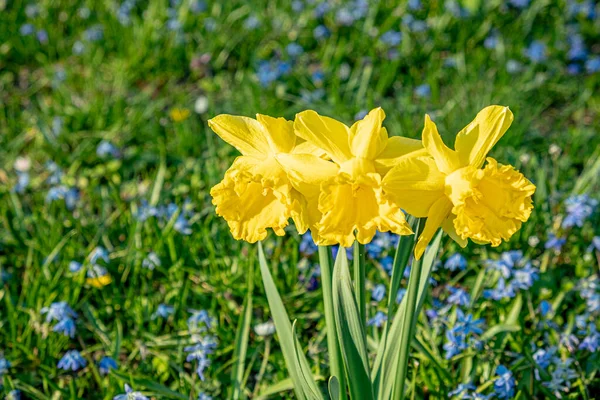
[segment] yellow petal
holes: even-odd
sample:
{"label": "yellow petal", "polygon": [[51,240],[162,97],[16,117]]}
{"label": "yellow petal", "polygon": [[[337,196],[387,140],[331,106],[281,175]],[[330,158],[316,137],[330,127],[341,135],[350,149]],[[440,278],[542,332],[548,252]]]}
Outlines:
{"label": "yellow petal", "polygon": [[454,221],[456,217],[453,213],[447,218],[446,218],[442,224],[442,228],[446,234],[464,249],[467,245],[469,240],[461,238],[458,234],[454,226]]}
{"label": "yellow petal", "polygon": [[477,170],[477,173],[462,173],[458,171],[447,179],[447,191],[452,193],[451,198],[453,205],[452,213],[456,215],[454,226],[457,233],[463,239],[469,238],[479,243],[489,243],[493,246],[499,246],[503,240],[508,240],[530,216],[533,207],[532,197],[536,187],[510,165],[500,165],[493,158],[488,158],[488,163],[483,170]]}
{"label": "yellow petal", "polygon": [[289,121],[284,118],[276,118],[261,114],[257,114],[256,117],[257,121],[262,124],[265,129],[267,140],[273,152],[282,152],[286,153],[292,151],[296,142],[296,136],[293,129],[293,121]]}
{"label": "yellow petal", "polygon": [[251,118],[240,116],[221,114],[208,121],[210,128],[225,141],[236,148],[243,155],[265,158],[271,151],[267,138],[267,133],[264,127],[257,121]]}
{"label": "yellow petal", "polygon": [[415,157],[407,156],[399,159],[398,164],[387,173],[383,179],[382,184],[385,196],[392,202],[396,204],[410,214],[416,217],[426,217],[429,213],[431,206],[439,199],[445,197],[444,193],[445,177],[438,169],[434,160],[430,157]]}
{"label": "yellow petal", "polygon": [[221,182],[211,189],[211,193],[217,214],[221,216],[226,220],[235,239],[240,239],[253,243],[266,237],[268,228],[272,228],[277,235],[282,236],[292,213],[295,203],[299,201],[300,194],[293,189],[284,171],[274,159],[260,160],[249,157],[238,157]]}
{"label": "yellow petal", "polygon": [[427,246],[432,239],[438,229],[451,212],[452,207],[452,203],[445,198],[441,198],[435,202],[431,208],[425,224],[425,227],[418,239],[415,248],[415,255],[416,259],[420,259],[422,256]]}
{"label": "yellow petal", "polygon": [[112,282],[112,279],[110,275],[106,274],[104,275],[103,275],[91,278],[86,278],[86,283],[96,288],[101,288],[108,285]]}
{"label": "yellow petal", "polygon": [[318,245],[329,245],[334,244],[331,240],[327,241],[320,236],[320,222],[322,215],[318,208],[318,201],[322,182],[333,177],[337,174],[339,167],[332,162],[324,160],[314,155],[306,154],[279,154],[275,157],[287,175],[293,187],[302,195],[302,199],[295,204],[292,211],[292,217],[299,233],[304,233],[306,228],[310,228],[313,239]]}
{"label": "yellow petal", "polygon": [[322,149],[310,142],[305,141],[297,136],[296,144],[294,148],[291,152],[293,154],[310,154],[326,160],[330,159],[326,152]]}
{"label": "yellow petal", "polygon": [[294,129],[297,135],[325,151],[333,161],[340,164],[352,157],[349,146],[349,137],[350,131],[348,127],[342,123],[332,118],[321,116],[314,111],[308,110],[297,114],[294,123]]}
{"label": "yellow petal", "polygon": [[412,234],[412,230],[406,222],[404,215],[400,208],[388,202],[383,198],[379,175],[374,173],[356,180],[351,178],[348,174],[341,173],[334,178],[322,183],[319,201],[319,209],[322,213],[323,217],[320,222],[320,234],[324,239],[333,241],[345,247],[351,246],[355,239],[364,244],[369,243],[377,231],[384,232],[388,231],[402,235]]}
{"label": "yellow petal", "polygon": [[388,137],[386,129],[381,127],[385,118],[385,114],[382,108],[379,107],[369,112],[362,120],[358,121],[351,127],[350,134],[350,145],[352,154],[356,157],[372,160],[385,148]]}
{"label": "yellow petal", "polygon": [[425,115],[425,123],[422,135],[423,144],[431,156],[434,158],[439,170],[447,175],[460,167],[459,163],[458,154],[454,151],[450,149],[444,144],[442,139],[438,132],[437,128],[434,122],[430,119],[429,115]]}
{"label": "yellow petal", "polygon": [[460,161],[462,166],[470,165],[476,168],[481,168],[488,153],[509,128],[514,118],[512,113],[508,107],[498,106],[489,106],[480,111],[472,122],[459,132],[456,139],[455,148],[459,155]]}
{"label": "yellow petal", "polygon": [[423,156],[428,154],[424,148],[421,140],[412,139],[399,136],[394,136],[389,138],[383,151],[378,154],[375,161],[375,165],[377,172],[383,176],[392,168],[399,163],[400,158],[406,155],[417,156],[421,155]]}

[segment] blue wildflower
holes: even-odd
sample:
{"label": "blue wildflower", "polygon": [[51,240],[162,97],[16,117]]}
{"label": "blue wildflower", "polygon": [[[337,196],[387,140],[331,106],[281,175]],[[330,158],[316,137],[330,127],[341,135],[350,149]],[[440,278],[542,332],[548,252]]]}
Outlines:
{"label": "blue wildflower", "polygon": [[120,152],[117,147],[110,142],[105,140],[102,140],[97,147],[96,152],[97,156],[101,158],[105,158],[110,157],[115,158],[119,157],[120,153]]}
{"label": "blue wildflower", "polygon": [[504,365],[499,365],[496,369],[496,373],[497,377],[494,383],[494,390],[497,397],[501,399],[509,399],[514,396],[515,388],[515,380],[511,371],[507,369]]}
{"label": "blue wildflower", "polygon": [[382,327],[383,325],[387,320],[387,315],[381,311],[377,311],[377,312],[372,318],[368,320],[367,325],[370,326],[374,326],[378,328]]}
{"label": "blue wildflower", "polygon": [[531,42],[527,49],[525,51],[525,56],[530,59],[531,62],[535,63],[539,63],[543,62],[547,59],[546,50],[546,45],[540,41],[536,40]]}
{"label": "blue wildflower", "polygon": [[127,384],[124,385],[125,394],[118,395],[114,397],[113,396],[113,400],[149,400],[148,397],[144,396],[141,392],[135,391]]}
{"label": "blue wildflower", "polygon": [[382,34],[379,40],[385,45],[387,46],[394,47],[399,45],[402,39],[402,33],[397,31],[391,30],[390,30]]}
{"label": "blue wildflower", "polygon": [[112,358],[107,356],[105,356],[99,361],[98,365],[100,374],[105,375],[109,373],[111,369],[118,369],[118,365],[116,361]]}
{"label": "blue wildflower", "polygon": [[587,59],[587,52],[583,38],[579,33],[573,33],[568,38],[569,45],[569,49],[567,53],[567,58],[571,61],[581,61]]}
{"label": "blue wildflower", "polygon": [[519,73],[523,69],[523,65],[519,62],[518,61],[513,59],[509,59],[506,64],[506,69],[509,74],[515,74]]}
{"label": "blue wildflower", "polygon": [[565,243],[566,243],[566,239],[564,238],[558,237],[553,233],[548,234],[548,239],[545,243],[544,247],[548,250],[560,251]]}
{"label": "blue wildflower", "polygon": [[66,352],[58,363],[57,366],[59,369],[75,371],[85,367],[87,364],[87,362],[81,355],[77,350],[71,350]]}
{"label": "blue wildflower", "polygon": [[577,374],[570,366],[573,362],[573,360],[569,358],[564,361],[556,358],[557,362],[555,370],[551,374],[551,378],[550,382],[545,382],[542,384],[552,391],[557,397],[561,398],[561,393],[569,390],[572,385],[571,381],[577,378]]}
{"label": "blue wildflower", "polygon": [[204,374],[204,370],[210,365],[210,361],[208,355],[212,354],[217,346],[217,342],[213,338],[209,336],[210,337],[200,338],[198,343],[187,347],[183,349],[188,353],[186,360],[188,362],[195,360],[198,364],[196,370],[197,373],[201,380],[205,380]]}
{"label": "blue wildflower", "polygon": [[76,318],[77,314],[73,311],[66,301],[62,301],[53,303],[48,307],[43,307],[41,310],[41,315],[46,314],[46,322],[59,321],[63,320],[67,318]]}
{"label": "blue wildflower", "polygon": [[515,289],[528,290],[539,277],[537,269],[532,267],[530,263],[527,263],[524,268],[520,269],[514,271],[514,278],[512,282],[512,285]]}
{"label": "blue wildflower", "polygon": [[[350,248],[345,248],[348,261],[349,260],[353,260],[353,256],[354,256],[352,247],[348,247]],[[337,257],[338,251],[340,246],[338,245],[334,245],[336,246],[332,246],[332,251],[333,259],[335,260]]]}
{"label": "blue wildflower", "polygon": [[69,271],[73,273],[76,273],[80,271],[82,267],[82,263],[75,261],[71,261],[69,264]]}
{"label": "blue wildflower", "polygon": [[343,7],[339,9],[338,9],[336,13],[335,19],[338,25],[345,26],[350,26],[354,23],[355,19],[353,14],[350,9],[346,8],[347,7]]}
{"label": "blue wildflower", "polygon": [[390,256],[385,256],[380,260],[380,264],[385,271],[391,276],[391,275],[393,271],[393,266],[394,258]]}
{"label": "blue wildflower", "polygon": [[470,302],[470,295],[464,290],[460,288],[448,287],[450,294],[447,299],[448,303],[461,306],[467,306]]}
{"label": "blue wildflower", "polygon": [[406,293],[406,289],[402,288],[398,290],[395,301],[396,301],[397,304],[400,304]]}
{"label": "blue wildflower", "polygon": [[445,358],[450,359],[455,356],[459,354],[467,348],[465,340],[465,336],[461,334],[456,335],[452,330],[446,330],[446,338],[448,340],[444,343],[443,348],[445,351]]}
{"label": "blue wildflower", "polygon": [[575,226],[582,227],[585,220],[589,218],[593,213],[598,204],[597,200],[590,197],[586,194],[582,195],[572,196],[565,200],[565,203],[567,214],[562,223],[562,228],[569,228]]}
{"label": "blue wildflower", "polygon": [[190,10],[195,14],[201,13],[207,10],[207,5],[205,1],[201,0],[193,0],[190,4]]}
{"label": "blue wildflower", "polygon": [[420,85],[415,88],[414,92],[416,97],[421,98],[427,98],[431,97],[431,88],[429,84],[425,83]]}
{"label": "blue wildflower", "polygon": [[600,71],[600,56],[594,56],[587,60],[585,64],[586,71],[589,73],[595,73]]}
{"label": "blue wildflower", "polygon": [[47,44],[49,40],[49,37],[47,31],[43,29],[41,29],[36,32],[36,37],[41,44]]}
{"label": "blue wildflower", "polygon": [[589,252],[595,251],[600,252],[600,236],[594,236],[592,240],[590,245],[587,250]]}
{"label": "blue wildflower", "polygon": [[110,261],[109,256],[107,250],[100,246],[99,246],[95,248],[94,248],[90,254],[90,263],[93,264],[97,264],[99,260],[101,260],[108,264]]}
{"label": "blue wildflower", "polygon": [[586,335],[579,345],[579,349],[583,349],[587,350],[592,353],[596,352],[600,347],[600,334],[597,330],[595,323],[590,323],[587,330]]}
{"label": "blue wildflower", "polygon": [[529,4],[530,0],[509,0],[509,3],[513,6],[520,9],[523,9],[529,6]]}
{"label": "blue wildflower", "polygon": [[28,36],[34,33],[35,32],[35,28],[31,24],[27,23],[25,24],[24,24],[20,27],[19,31],[22,36]]}
{"label": "blue wildflower", "polygon": [[444,268],[448,270],[453,271],[459,270],[461,271],[466,269],[467,265],[467,261],[465,257],[459,253],[455,253],[447,259],[444,264]]}
{"label": "blue wildflower", "polygon": [[198,400],[212,400],[214,399],[210,396],[202,392],[203,393],[199,393],[198,398]]}
{"label": "blue wildflower", "polygon": [[299,248],[300,253],[301,253],[305,256],[310,256],[317,252],[318,248],[318,247],[314,242],[311,235],[310,231],[307,231],[307,232],[303,234]]}
{"label": "blue wildflower", "polygon": [[260,27],[261,23],[260,19],[255,15],[250,15],[244,22],[244,28],[248,30],[254,30]]}
{"label": "blue wildflower", "polygon": [[192,315],[187,319],[187,324],[190,331],[197,331],[200,323],[204,324],[206,327],[210,329],[215,321],[212,317],[211,318],[206,310],[196,310],[190,309],[188,310]]}
{"label": "blue wildflower", "polygon": [[150,270],[154,270],[156,267],[160,267],[161,265],[161,261],[157,254],[154,252],[150,252],[142,262],[142,267]]}
{"label": "blue wildflower", "polygon": [[84,39],[90,42],[96,42],[102,40],[104,36],[104,29],[102,25],[94,25],[84,31]]}
{"label": "blue wildflower", "polygon": [[454,332],[465,335],[465,336],[470,334],[481,335],[483,332],[482,326],[484,325],[484,319],[478,319],[474,320],[473,314],[465,314],[461,309],[457,309],[457,318],[455,326],[453,329]]}
{"label": "blue wildflower", "polygon": [[421,1],[419,0],[409,0],[407,6],[408,4],[408,9],[413,10],[411,11],[419,10],[421,7]]}
{"label": "blue wildflower", "polygon": [[286,51],[290,57],[295,57],[299,56],[304,52],[303,47],[296,43],[291,43],[287,45],[286,50]]}
{"label": "blue wildflower", "polygon": [[155,319],[159,317],[163,318],[167,318],[174,313],[174,307],[162,303],[158,305],[156,312],[152,315],[152,319]]}
{"label": "blue wildflower", "polygon": [[484,41],[484,47],[489,50],[494,49],[497,47],[498,41],[498,32],[494,31],[488,35]]}
{"label": "blue wildflower", "polygon": [[21,393],[20,391],[15,389],[10,391],[5,398],[5,400],[20,400],[21,398]]}
{"label": "blue wildflower", "polygon": [[318,25],[313,31],[313,35],[316,40],[321,40],[326,38],[329,37],[330,33],[328,29],[323,25]]}
{"label": "blue wildflower", "polygon": [[386,286],[382,284],[377,284],[372,291],[371,296],[374,301],[378,302],[382,301],[385,296],[386,292]]}
{"label": "blue wildflower", "polygon": [[5,374],[7,373],[11,366],[11,364],[7,359],[0,355],[0,378]]}
{"label": "blue wildflower", "polygon": [[52,330],[57,333],[61,333],[65,336],[72,338],[75,336],[76,328],[74,319],[67,317],[58,322],[53,328]]}
{"label": "blue wildflower", "polygon": [[85,50],[85,45],[80,41],[76,41],[73,45],[72,50],[75,55],[81,55]]}

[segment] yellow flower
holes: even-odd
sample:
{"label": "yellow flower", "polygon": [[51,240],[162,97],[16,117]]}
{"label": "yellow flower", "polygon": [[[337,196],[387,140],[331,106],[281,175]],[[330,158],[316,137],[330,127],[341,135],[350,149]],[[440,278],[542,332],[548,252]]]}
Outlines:
{"label": "yellow flower", "polygon": [[177,123],[177,122],[181,122],[189,118],[190,114],[190,110],[189,110],[185,108],[175,108],[170,110],[169,115],[172,120]]}
{"label": "yellow flower", "polygon": [[377,230],[384,232],[389,231],[404,235],[412,233],[400,208],[384,199],[381,184],[382,176],[395,165],[402,156],[412,152],[425,154],[420,141],[401,137],[388,138],[387,130],[381,126],[385,115],[381,107],[373,110],[362,120],[349,127],[340,122],[330,118],[321,116],[313,111],[305,111],[297,115],[293,126],[297,135],[321,149],[331,158],[332,162],[321,159],[313,155],[278,155],[277,159],[286,171],[294,187],[303,194],[306,201],[307,221],[317,244],[333,244],[338,243],[345,247],[351,246],[355,239],[364,244],[371,241]]}
{"label": "yellow flower", "polygon": [[308,228],[305,209],[306,201],[300,193],[293,188],[285,172],[275,158],[279,154],[307,152],[313,154],[321,154],[319,150],[306,143],[299,143],[293,131],[293,123],[282,118],[275,118],[258,114],[256,119],[239,116],[220,115],[208,121],[210,127],[224,140],[240,151],[242,156],[238,157],[227,171],[223,180],[211,189],[211,193],[217,214],[223,217],[227,222],[234,238],[238,240],[242,239],[251,243],[264,239],[267,235],[266,228],[272,228],[277,235],[282,235],[290,217],[293,219],[299,232],[304,233]]}
{"label": "yellow flower", "polygon": [[493,158],[487,158],[487,165],[481,170],[488,153],[511,125],[514,116],[507,107],[491,106],[482,110],[471,123],[458,133],[455,144],[455,150],[451,150],[443,143],[436,126],[426,114],[423,132],[423,143],[430,156],[417,154],[413,157],[405,157],[384,177],[383,186],[386,197],[416,217],[428,217],[415,249],[415,257],[420,258],[439,226],[464,248],[469,238],[478,243],[490,243],[496,247],[504,240],[508,240],[530,216],[533,205],[531,199],[536,187],[511,166],[498,164]]}
{"label": "yellow flower", "polygon": [[112,279],[110,275],[106,274],[94,277],[90,277],[86,278],[86,283],[96,288],[101,288],[108,285],[112,282]]}

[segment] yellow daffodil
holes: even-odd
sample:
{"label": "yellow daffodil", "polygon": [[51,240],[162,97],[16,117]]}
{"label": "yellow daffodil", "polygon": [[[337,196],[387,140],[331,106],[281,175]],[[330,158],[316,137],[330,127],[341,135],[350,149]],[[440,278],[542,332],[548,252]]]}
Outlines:
{"label": "yellow daffodil", "polygon": [[305,152],[317,155],[323,153],[309,144],[296,139],[293,129],[293,123],[282,118],[275,118],[258,114],[256,119],[240,116],[220,115],[210,120],[209,125],[221,138],[241,152],[242,156],[238,157],[227,171],[223,180],[211,189],[211,193],[217,214],[223,217],[227,222],[234,238],[244,240],[253,243],[266,237],[268,228],[272,228],[276,234],[282,236],[290,218],[293,219],[299,232],[304,233],[308,228],[306,206],[306,200],[290,183],[286,173],[275,158],[279,154],[296,154]]}
{"label": "yellow daffodil", "polygon": [[384,232],[389,231],[404,235],[412,233],[400,208],[384,199],[381,184],[382,177],[405,155],[412,152],[426,154],[420,141],[401,137],[388,138],[387,130],[381,126],[385,115],[381,107],[373,110],[362,120],[349,127],[338,121],[320,115],[313,111],[305,111],[297,115],[293,126],[297,135],[318,148],[322,149],[332,161],[327,161],[314,155],[279,154],[276,158],[286,171],[294,187],[305,196],[307,208],[307,220],[314,238],[318,244],[333,244],[338,243],[345,247],[351,246],[355,239],[364,244],[371,241],[377,230]]}
{"label": "yellow daffodil", "polygon": [[[508,107],[490,106],[482,110],[471,123],[458,133],[453,151],[443,143],[436,126],[426,114],[422,137],[424,146],[430,156],[417,154],[413,157],[403,157],[393,169],[382,179],[385,196],[416,217],[428,217],[415,249],[415,257],[420,258],[436,231],[440,226],[464,248],[469,238],[478,243],[490,243],[496,247],[504,240],[508,240],[530,216],[533,207],[531,197],[535,190],[535,186],[511,166],[498,164],[493,158],[486,158],[488,153],[511,125],[514,116]],[[481,168],[487,159],[486,167]]]}

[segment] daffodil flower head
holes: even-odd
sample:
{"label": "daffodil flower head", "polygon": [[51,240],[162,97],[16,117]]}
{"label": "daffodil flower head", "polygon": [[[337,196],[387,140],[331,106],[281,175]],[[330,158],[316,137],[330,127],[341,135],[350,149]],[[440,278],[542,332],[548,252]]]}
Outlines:
{"label": "daffodil flower head", "polygon": [[217,214],[223,217],[227,222],[234,238],[244,240],[253,243],[266,237],[268,228],[272,228],[276,234],[282,236],[290,218],[293,218],[300,233],[304,233],[308,228],[303,211],[303,206],[306,202],[300,193],[292,187],[286,173],[276,159],[276,155],[305,151],[318,153],[313,147],[297,140],[293,130],[293,123],[282,118],[275,118],[258,114],[256,119],[240,116],[220,115],[210,120],[209,125],[221,138],[241,152],[227,172],[223,180],[211,189],[211,193]]}
{"label": "daffodil flower head", "polygon": [[401,209],[384,198],[381,185],[382,176],[395,165],[397,159],[411,152],[422,151],[421,141],[398,137],[388,138],[387,130],[382,125],[385,115],[381,108],[375,108],[362,120],[349,127],[332,118],[321,116],[314,111],[305,111],[297,115],[293,126],[297,135],[325,152],[331,161],[308,155],[284,155],[276,158],[288,173],[292,184],[307,198],[308,222],[316,242],[320,244],[339,244],[345,247],[351,246],[355,239],[364,244],[370,242],[377,231],[385,232],[389,231],[403,235],[412,233]]}
{"label": "daffodil flower head", "polygon": [[[469,238],[480,244],[489,243],[496,247],[504,240],[508,240],[530,216],[533,207],[531,198],[536,187],[511,166],[499,164],[492,158],[486,158],[488,153],[510,126],[513,120],[513,114],[507,107],[491,106],[483,109],[470,124],[458,133],[455,144],[455,150],[448,148],[443,142],[434,122],[426,115],[423,133],[423,144],[430,156],[406,157],[384,177],[383,187],[387,197],[414,216],[428,218],[424,229],[418,240],[415,252],[417,258],[421,257],[427,245],[440,226],[464,248]],[[481,168],[487,159],[487,164]]]}

